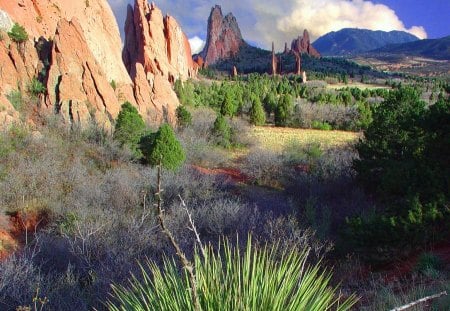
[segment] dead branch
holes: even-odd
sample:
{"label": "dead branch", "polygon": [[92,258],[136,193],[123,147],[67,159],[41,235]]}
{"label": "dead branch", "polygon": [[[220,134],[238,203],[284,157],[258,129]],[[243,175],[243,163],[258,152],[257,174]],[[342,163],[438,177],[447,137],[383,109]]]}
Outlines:
{"label": "dead branch", "polygon": [[157,208],[158,212],[158,219],[163,232],[167,237],[176,251],[177,255],[180,259],[184,269],[188,272],[190,285],[191,287],[193,303],[194,303],[194,309],[197,311],[201,311],[197,290],[196,279],[194,273],[194,267],[192,263],[188,260],[186,256],[183,252],[170,231],[167,227],[165,223],[164,216],[164,211],[162,208],[162,196],[161,179],[162,165],[161,160],[158,166],[157,181],[157,193],[155,193],[157,203],[155,204]]}
{"label": "dead branch", "polygon": [[200,250],[204,259],[206,256],[204,248],[197,230],[193,220],[192,217],[191,213],[189,211],[185,202],[182,198],[180,194],[179,197],[182,207],[184,208],[188,216],[188,221],[189,219],[190,226],[188,229],[193,232],[196,238],[197,243],[199,244]]}
{"label": "dead branch", "polygon": [[400,311],[409,309],[421,303],[422,303],[448,295],[447,294],[446,290],[442,292],[431,296],[425,297],[420,299],[405,305],[397,308],[392,309],[391,311]]}

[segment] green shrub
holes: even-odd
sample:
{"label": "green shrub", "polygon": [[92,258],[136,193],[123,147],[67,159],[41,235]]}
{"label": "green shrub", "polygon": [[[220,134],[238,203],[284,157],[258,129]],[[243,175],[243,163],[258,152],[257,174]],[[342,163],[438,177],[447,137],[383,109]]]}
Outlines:
{"label": "green shrub", "polygon": [[177,108],[176,113],[178,125],[182,128],[187,127],[192,124],[192,117],[191,113],[183,106],[181,105]]}
{"label": "green shrub", "polygon": [[419,258],[415,268],[418,271],[424,274],[435,274],[440,270],[442,269],[443,263],[441,258],[431,253],[423,253]]}
{"label": "green shrub", "polygon": [[223,115],[219,114],[216,119],[214,123],[212,131],[214,138],[215,142],[219,145],[225,148],[229,148],[231,145],[231,141],[232,131],[230,126],[227,121]]}
{"label": "green shrub", "polygon": [[311,125],[313,129],[323,130],[325,131],[329,131],[333,129],[331,125],[325,121],[321,122],[322,121],[313,120],[315,121],[312,121]]}
{"label": "green shrub", "polygon": [[186,158],[185,153],[180,143],[177,139],[172,128],[169,124],[163,124],[156,133],[150,133],[142,137],[140,141],[140,149],[146,160],[150,165],[155,166],[159,165],[160,162],[164,168],[171,170],[175,170],[180,167]]}
{"label": "green shrub", "polygon": [[401,249],[405,254],[429,242],[447,238],[450,231],[448,224],[450,220],[449,198],[450,170],[448,163],[450,156],[450,99],[442,99],[429,108],[421,101],[419,92],[411,87],[402,87],[390,93],[386,100],[377,107],[373,114],[373,121],[365,132],[365,139],[360,141],[356,147],[360,157],[353,162],[358,178],[369,192],[375,193],[384,208],[373,215],[349,220],[349,232],[347,232],[347,241],[355,243],[354,247],[366,256],[371,255],[387,261]]}
{"label": "green shrub", "polygon": [[259,126],[264,125],[266,121],[266,116],[261,102],[258,96],[254,96],[252,99],[252,105],[250,111],[249,110],[250,123],[254,125]]}
{"label": "green shrub", "polygon": [[11,91],[7,96],[7,98],[13,107],[18,111],[20,111],[23,106],[23,100],[22,93],[19,91],[21,90],[13,90],[15,91]]}
{"label": "green shrub", "polygon": [[273,92],[269,92],[264,99],[264,108],[266,112],[269,116],[276,111],[277,104],[277,100],[275,95]]}
{"label": "green shrub", "polygon": [[12,39],[11,40],[17,43],[22,43],[28,40],[28,34],[25,29],[24,27],[17,23],[15,23],[12,28],[10,32],[8,32],[8,36]]}
{"label": "green shrub", "polygon": [[31,95],[36,96],[38,96],[46,93],[46,88],[43,83],[36,78],[34,77],[28,86],[28,91]]}
{"label": "green shrub", "polygon": [[137,158],[141,158],[142,154],[139,148],[139,142],[144,132],[146,127],[145,123],[142,118],[137,109],[128,102],[125,102],[122,106],[120,112],[116,121],[114,133],[114,139],[118,141],[121,146],[127,146],[133,153]]}
{"label": "green shrub", "polygon": [[[253,246],[250,238],[245,251],[242,255],[238,247],[233,247],[227,242],[223,243],[223,251],[215,253],[210,246],[206,249],[204,258],[197,251],[194,256],[194,270],[197,286],[197,294],[201,311],[213,311],[217,310],[226,311],[261,310],[269,311],[300,310],[348,310],[355,304],[356,300],[354,296],[344,299],[338,295],[338,289],[330,284],[331,274],[327,271],[323,271],[319,265],[310,267],[306,266],[307,252],[299,253],[293,249],[282,251],[275,247],[259,249]],[[142,277],[133,276],[130,288],[112,285],[113,299],[105,304],[110,311],[128,310],[153,310],[166,311],[181,310],[186,311],[195,310],[188,274],[185,270],[180,274],[174,260],[165,259],[164,268],[160,269],[155,263],[148,262],[142,267]],[[283,251],[281,258],[276,255]]]}
{"label": "green shrub", "polygon": [[281,96],[278,104],[275,111],[275,125],[278,126],[282,127],[287,126],[290,120],[290,118],[293,112],[293,99],[291,95],[284,95],[282,96]]}
{"label": "green shrub", "polygon": [[117,87],[117,84],[115,80],[113,80],[115,79],[111,80],[110,84],[114,91],[116,91]]}

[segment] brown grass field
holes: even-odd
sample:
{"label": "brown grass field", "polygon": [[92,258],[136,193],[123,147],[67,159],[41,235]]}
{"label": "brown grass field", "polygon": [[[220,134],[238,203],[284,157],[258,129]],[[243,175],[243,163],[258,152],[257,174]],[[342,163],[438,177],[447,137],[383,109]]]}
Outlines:
{"label": "brown grass field", "polygon": [[312,143],[318,143],[325,149],[336,147],[350,146],[357,142],[361,135],[360,133],[341,131],[327,131],[306,129],[280,128],[264,126],[266,127],[253,127],[250,134],[250,139],[257,145],[262,148],[265,148],[276,151],[281,151],[289,144],[295,143],[297,144],[304,145]]}

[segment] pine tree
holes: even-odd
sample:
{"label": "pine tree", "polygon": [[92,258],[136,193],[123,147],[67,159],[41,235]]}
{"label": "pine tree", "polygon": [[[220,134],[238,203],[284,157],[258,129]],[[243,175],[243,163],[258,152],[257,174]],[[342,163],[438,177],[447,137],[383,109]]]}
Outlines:
{"label": "pine tree", "polygon": [[185,153],[180,143],[177,139],[171,126],[167,124],[163,124],[156,133],[150,133],[142,137],[140,141],[140,149],[146,160],[151,166],[157,166],[160,162],[164,168],[171,170],[175,170],[180,167],[186,158]]}
{"label": "pine tree", "polygon": [[249,112],[250,119],[250,123],[254,125],[259,126],[264,125],[266,121],[266,118],[265,113],[260,100],[259,97],[255,96],[252,100],[252,104],[251,108]]}
{"label": "pine tree", "polygon": [[114,139],[118,141],[121,146],[127,146],[133,153],[136,157],[140,158],[142,155],[139,149],[139,141],[144,132],[146,127],[145,123],[135,107],[130,104],[129,102],[125,102],[122,106],[116,122],[114,134]]}

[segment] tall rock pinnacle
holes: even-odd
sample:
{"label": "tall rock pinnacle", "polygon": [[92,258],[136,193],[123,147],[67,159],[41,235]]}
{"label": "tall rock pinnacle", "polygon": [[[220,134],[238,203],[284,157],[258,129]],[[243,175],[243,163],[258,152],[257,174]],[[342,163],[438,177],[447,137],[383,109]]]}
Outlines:
{"label": "tall rock pinnacle", "polygon": [[310,37],[308,32],[305,28],[303,35],[303,37],[299,36],[298,38],[293,40],[291,46],[291,50],[301,54],[301,53],[305,53],[311,56],[315,57],[319,57],[321,56],[319,52],[313,47],[310,41]]}
{"label": "tall rock pinnacle", "polygon": [[216,63],[219,59],[227,59],[238,53],[239,49],[246,44],[242,37],[242,35],[236,19],[232,13],[227,14],[224,18],[220,5],[217,5],[212,8],[210,16],[208,20],[207,38],[206,45],[200,55],[208,65]]}

